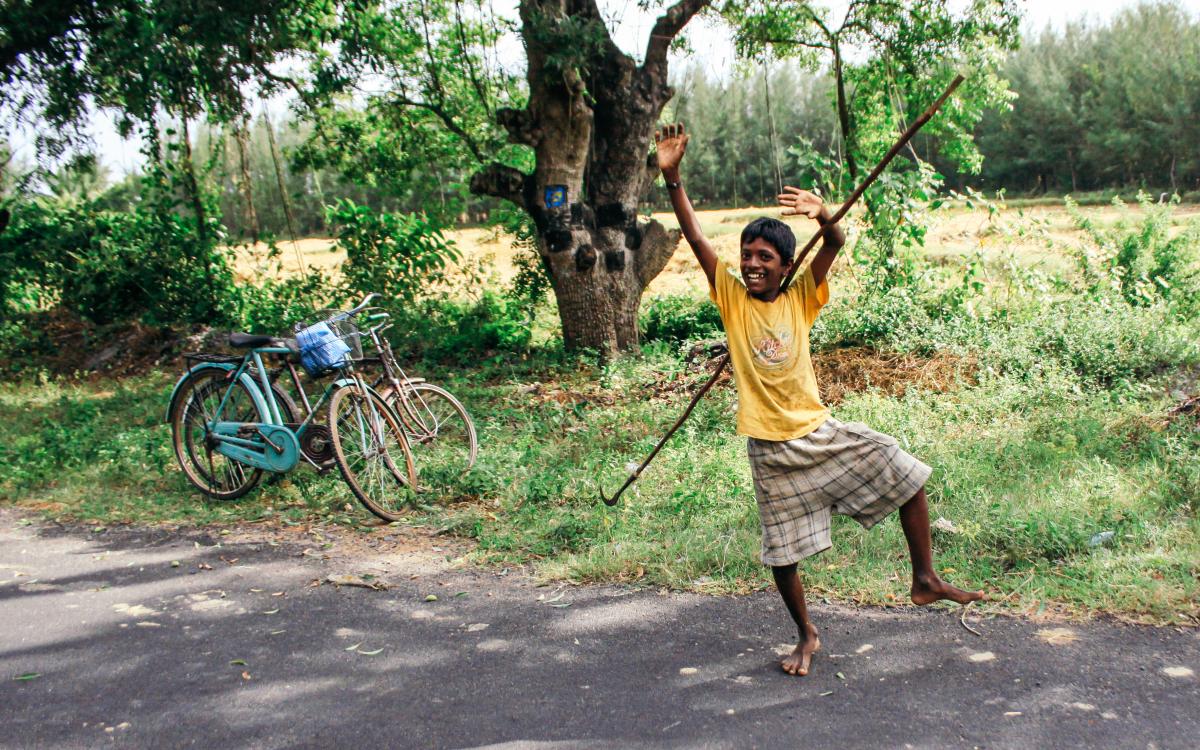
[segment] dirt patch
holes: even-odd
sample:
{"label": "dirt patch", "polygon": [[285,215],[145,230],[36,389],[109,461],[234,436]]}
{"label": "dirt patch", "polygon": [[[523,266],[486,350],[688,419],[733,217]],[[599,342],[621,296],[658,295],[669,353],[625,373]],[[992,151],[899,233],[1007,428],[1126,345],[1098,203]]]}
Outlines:
{"label": "dirt patch", "polygon": [[838,404],[849,394],[874,388],[892,397],[904,396],[911,388],[940,393],[956,390],[964,384],[973,385],[977,382],[977,364],[973,357],[964,357],[948,353],[938,353],[931,357],[878,351],[865,347],[854,347],[817,353],[813,355],[814,368],[823,401],[828,405]]}

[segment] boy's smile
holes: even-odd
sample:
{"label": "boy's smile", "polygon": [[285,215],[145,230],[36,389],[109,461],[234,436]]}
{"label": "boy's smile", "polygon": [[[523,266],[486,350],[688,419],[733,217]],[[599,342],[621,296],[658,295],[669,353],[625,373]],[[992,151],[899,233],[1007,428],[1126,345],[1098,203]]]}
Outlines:
{"label": "boy's smile", "polygon": [[778,295],[781,283],[790,266],[782,263],[781,257],[773,245],[762,237],[758,237],[742,245],[740,266],[743,280],[750,295],[763,301],[772,302]]}

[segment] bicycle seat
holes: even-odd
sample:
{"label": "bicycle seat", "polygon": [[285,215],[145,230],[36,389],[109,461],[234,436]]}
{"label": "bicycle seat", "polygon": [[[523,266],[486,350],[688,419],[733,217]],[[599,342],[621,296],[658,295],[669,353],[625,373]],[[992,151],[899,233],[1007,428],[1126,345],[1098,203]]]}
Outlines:
{"label": "bicycle seat", "polygon": [[229,335],[229,345],[238,348],[279,347],[287,347],[292,353],[299,354],[299,348],[294,338],[279,338],[266,335],[259,335],[236,332]]}

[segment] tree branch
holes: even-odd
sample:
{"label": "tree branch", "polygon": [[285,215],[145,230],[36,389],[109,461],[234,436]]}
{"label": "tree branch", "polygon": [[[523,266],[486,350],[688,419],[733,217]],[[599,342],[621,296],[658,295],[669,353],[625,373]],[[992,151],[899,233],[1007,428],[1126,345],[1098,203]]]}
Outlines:
{"label": "tree branch", "polygon": [[512,167],[493,162],[472,176],[470,182],[470,189],[473,194],[491,196],[508,200],[519,207],[527,209],[526,190],[530,183],[529,176]]}
{"label": "tree branch", "polygon": [[500,108],[495,113],[496,122],[508,132],[508,139],[510,143],[525,145],[535,148],[542,140],[542,130],[536,126],[533,116],[528,109]]}
{"label": "tree branch", "polygon": [[652,220],[640,226],[643,234],[641,245],[635,256],[635,270],[642,287],[645,288],[667,265],[674,253],[681,237],[681,233],[679,229],[667,230],[659,221]]}
{"label": "tree branch", "polygon": [[469,77],[484,109],[489,117],[493,117],[489,94],[478,76],[473,58],[469,52],[461,12],[461,0],[455,0],[455,10],[456,28],[461,51],[468,70]]}
{"label": "tree branch", "polygon": [[679,0],[676,4],[667,9],[657,20],[651,32],[647,45],[643,65],[643,69],[665,66],[667,53],[671,43],[695,14],[709,5],[712,0]]}
{"label": "tree branch", "polygon": [[479,146],[475,141],[454,119],[452,115],[439,105],[410,99],[404,94],[394,91],[389,94],[391,100],[395,103],[428,111],[438,117],[446,128],[461,138],[463,142],[477,160],[483,162],[485,158]]}

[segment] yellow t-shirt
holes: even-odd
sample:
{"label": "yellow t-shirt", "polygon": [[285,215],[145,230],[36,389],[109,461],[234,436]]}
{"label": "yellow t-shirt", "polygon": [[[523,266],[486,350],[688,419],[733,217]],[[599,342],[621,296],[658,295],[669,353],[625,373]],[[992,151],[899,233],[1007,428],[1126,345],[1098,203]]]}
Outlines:
{"label": "yellow t-shirt", "polygon": [[816,286],[810,269],[806,269],[781,296],[769,304],[750,296],[735,269],[718,259],[714,286],[709,293],[719,310],[727,334],[731,361],[734,367],[738,398],[737,430],[740,434],[764,440],[781,441],[802,437],[818,427],[829,417],[829,411],[821,402],[810,357],[809,332],[829,294],[827,280]]}

